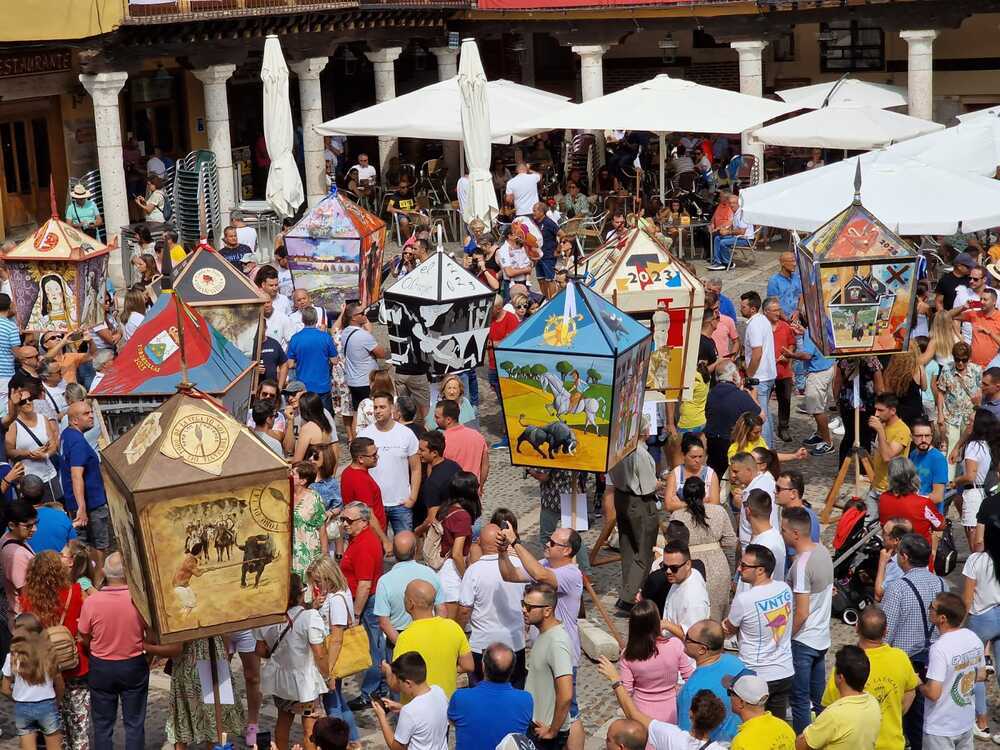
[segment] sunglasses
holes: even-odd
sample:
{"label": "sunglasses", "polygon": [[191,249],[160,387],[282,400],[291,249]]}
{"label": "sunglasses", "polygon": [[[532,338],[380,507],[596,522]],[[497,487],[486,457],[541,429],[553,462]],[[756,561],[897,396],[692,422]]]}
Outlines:
{"label": "sunglasses", "polygon": [[684,639],[685,643],[692,643],[704,647],[709,650],[712,650],[710,646],[703,642],[694,639],[685,634]]}
{"label": "sunglasses", "polygon": [[348,525],[349,525],[360,520],[362,519],[359,517],[352,518],[344,517],[342,515],[342,520]]}
{"label": "sunglasses", "polygon": [[749,569],[762,568],[765,566],[758,564],[748,564],[741,561],[737,563],[737,567],[743,569]]}
{"label": "sunglasses", "polygon": [[570,545],[564,543],[560,543],[556,541],[551,538],[545,541],[546,546],[552,546],[569,547]]}
{"label": "sunglasses", "polygon": [[678,565],[663,565],[663,568],[667,571],[675,574],[687,564],[687,560],[686,562]]}
{"label": "sunglasses", "polygon": [[541,608],[545,608],[550,605],[538,604],[530,604],[526,602],[522,602],[521,606],[523,610],[531,610]]}
{"label": "sunglasses", "polygon": [[969,357],[954,357],[954,361],[956,364],[961,363],[966,363],[969,361]]}

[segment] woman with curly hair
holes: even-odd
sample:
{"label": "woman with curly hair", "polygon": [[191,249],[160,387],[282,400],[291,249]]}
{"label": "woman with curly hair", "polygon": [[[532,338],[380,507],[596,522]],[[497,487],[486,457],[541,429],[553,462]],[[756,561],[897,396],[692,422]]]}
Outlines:
{"label": "woman with curly hair", "polygon": [[898,399],[897,416],[907,424],[911,424],[918,417],[925,416],[921,391],[926,388],[926,376],[925,369],[920,363],[920,350],[916,341],[912,340],[908,351],[891,355],[883,374],[883,380],[886,390],[896,395]]}
{"label": "woman with curly hair", "polygon": [[[45,628],[63,624],[76,638],[81,610],[85,596],[79,583],[72,582],[59,554],[53,551],[45,551],[35,556],[29,563],[20,597],[22,611],[34,614]],[[64,688],[59,707],[63,720],[65,732],[65,747],[71,750],[85,750],[89,749],[90,694],[86,678],[89,668],[87,655],[78,641],[79,664],[76,668],[62,673]]]}

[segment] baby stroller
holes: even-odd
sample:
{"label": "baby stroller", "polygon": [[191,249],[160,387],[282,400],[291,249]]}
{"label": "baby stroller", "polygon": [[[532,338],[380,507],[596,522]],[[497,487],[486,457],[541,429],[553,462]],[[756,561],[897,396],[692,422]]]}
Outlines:
{"label": "baby stroller", "polygon": [[857,623],[860,611],[874,601],[874,586],[878,568],[880,552],[883,546],[880,535],[881,527],[878,519],[869,520],[863,502],[853,502],[846,508],[838,524],[834,542],[834,588],[832,600],[832,616],[841,619],[845,624],[853,626]]}

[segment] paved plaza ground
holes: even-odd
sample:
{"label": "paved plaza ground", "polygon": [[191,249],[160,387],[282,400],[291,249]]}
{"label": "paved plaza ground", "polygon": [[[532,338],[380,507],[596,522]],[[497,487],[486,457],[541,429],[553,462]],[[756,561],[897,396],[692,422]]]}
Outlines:
{"label": "paved plaza ground", "polygon": [[[538,542],[538,490],[536,481],[525,477],[524,469],[511,466],[507,451],[492,451],[490,476],[485,491],[484,514],[488,516],[496,507],[508,506],[519,515],[521,534],[536,555],[542,550]],[[608,722],[620,713],[607,681],[599,674],[592,663],[584,657],[578,680],[578,700],[586,732],[588,750],[604,747],[604,731]],[[777,251],[759,253],[753,267],[740,266],[725,275],[724,293],[735,301],[742,292],[752,289],[763,292],[768,277],[777,269]],[[152,675],[147,720],[147,748],[167,747],[163,728],[169,711],[169,677],[159,669]],[[806,480],[806,496],[815,508],[820,508],[837,472],[838,460],[835,454],[811,458],[788,465],[802,471]],[[496,442],[501,429],[498,405],[483,375],[480,382],[482,428],[488,442]],[[593,586],[609,611],[617,597],[620,569],[616,564],[596,568],[592,577]],[[17,747],[13,723],[13,704],[0,698],[0,750]],[[385,747],[370,711],[356,714],[366,749]],[[790,450],[811,433],[812,421],[792,409],[792,441],[786,447]],[[832,664],[832,653],[838,645],[855,642],[853,629],[834,621],[832,628],[834,646],[828,658],[828,670]],[[266,729],[273,727],[276,714],[273,707],[267,707],[260,726]],[[588,618],[602,628],[606,627],[592,604],[585,598]],[[962,561],[968,555],[963,533],[955,536]],[[996,707],[998,695],[996,682],[989,684],[989,705]],[[833,522],[823,529],[823,540],[829,544],[837,517],[835,512]],[[593,529],[585,534],[587,542],[594,542],[601,524],[592,520]],[[704,276],[705,262],[693,261],[698,273]],[[348,699],[357,694],[353,685],[344,689]],[[615,619],[619,629],[625,633],[626,620]],[[120,724],[115,747],[123,747]],[[961,564],[952,577],[953,584],[960,579]],[[301,730],[297,726],[292,739],[301,738]],[[239,660],[233,659],[233,665],[239,675]],[[1000,731],[1000,722],[994,722],[994,731]],[[984,748],[993,746],[988,743],[978,743]]]}

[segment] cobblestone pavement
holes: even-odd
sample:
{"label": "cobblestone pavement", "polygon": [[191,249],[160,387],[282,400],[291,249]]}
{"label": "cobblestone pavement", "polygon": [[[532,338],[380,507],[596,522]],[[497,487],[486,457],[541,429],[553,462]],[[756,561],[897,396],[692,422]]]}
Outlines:
{"label": "cobblestone pavement", "polygon": [[[524,469],[511,466],[507,451],[491,451],[491,474],[485,491],[484,510],[486,516],[499,506],[511,507],[520,517],[522,534],[535,554],[541,554],[537,538],[538,504],[537,482],[525,478]],[[584,657],[578,680],[578,700],[586,733],[588,750],[603,748],[606,724],[620,712],[606,680],[596,670],[593,664]],[[740,266],[725,276],[724,293],[735,301],[742,292],[752,289],[763,292],[768,277],[777,269],[777,251],[759,253],[753,267]],[[147,722],[147,748],[167,747],[163,729],[169,712],[169,678],[158,669],[152,676]],[[793,465],[805,474],[807,499],[816,507],[820,507],[838,470],[837,457],[835,453],[824,457],[812,457]],[[498,405],[483,375],[478,383],[482,402],[480,409],[482,429],[489,443],[496,442],[501,433]],[[593,585],[609,612],[616,598],[621,568],[614,564],[596,568],[592,576]],[[0,700],[0,750],[15,749],[12,703]],[[356,714],[366,748],[383,748],[384,744],[370,711]],[[788,450],[797,447],[800,440],[811,434],[811,421],[796,412],[793,403],[791,431],[793,442],[784,446]],[[838,645],[855,642],[853,629],[834,621],[832,628],[834,646],[828,659],[828,670],[832,665],[832,653]],[[602,628],[606,627],[590,601],[585,598],[588,618]],[[276,715],[272,706],[267,706],[260,726],[272,728]],[[586,542],[593,543],[601,524],[591,518],[594,529],[584,534]],[[833,523],[823,529],[823,538],[829,545],[837,516],[835,512]],[[955,536],[963,561],[966,554],[964,533]],[[996,683],[990,682],[990,705],[995,707],[998,697]],[[356,694],[355,685],[344,688],[348,699]],[[694,266],[703,277],[705,262],[695,261]],[[116,736],[116,747],[123,747],[120,726]],[[301,741],[301,730],[296,726],[292,741]],[[625,632],[626,620],[615,619],[620,631]],[[953,584],[960,579],[960,567],[952,577]],[[232,663],[239,676],[239,660]],[[991,742],[980,743],[981,748],[992,747]],[[995,722],[996,729],[1000,731],[1000,722]]]}

